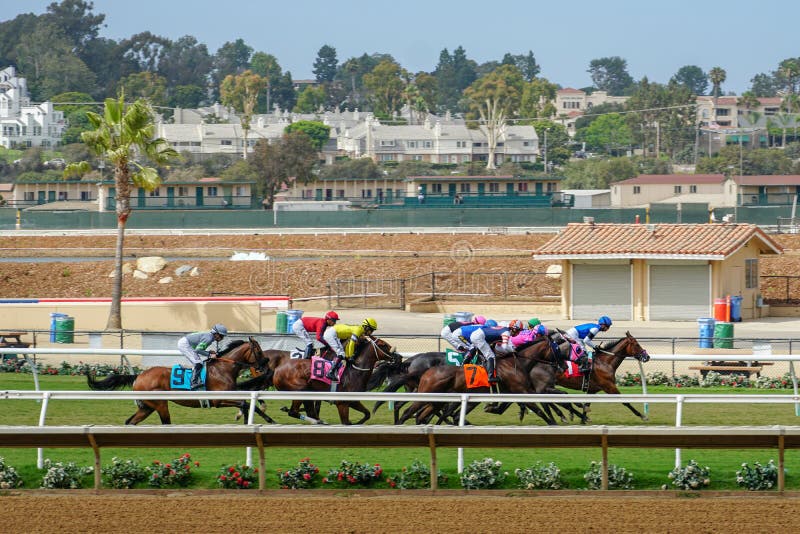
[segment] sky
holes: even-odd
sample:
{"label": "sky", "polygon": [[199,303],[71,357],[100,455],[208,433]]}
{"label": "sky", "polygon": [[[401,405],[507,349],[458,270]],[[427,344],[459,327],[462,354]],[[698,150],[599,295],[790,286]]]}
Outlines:
{"label": "sky", "polygon": [[[718,65],[728,73],[722,91],[740,93],[748,89],[755,74],[774,71],[782,59],[800,56],[800,42],[792,25],[780,22],[800,20],[800,2],[781,1],[767,11],[748,0],[669,0],[665,2],[613,0],[564,2],[535,0],[505,0],[497,3],[468,0],[404,0],[400,2],[340,0],[336,2],[317,0],[274,1],[266,0],[94,0],[94,12],[107,15],[100,35],[118,40],[145,31],[173,39],[192,34],[213,53],[224,43],[241,38],[253,49],[275,55],[284,70],[290,70],[294,79],[313,78],[312,69],[319,48],[326,44],[335,48],[340,63],[353,56],[377,52],[391,54],[403,68],[413,72],[434,70],[441,50],[463,46],[469,57],[479,63],[501,59],[505,53],[522,54],[532,50],[542,69],[540,75],[564,87],[584,88],[592,84],[587,70],[591,60],[611,56],[626,58],[629,72],[637,81],[646,75],[651,81],[665,83],[683,65],[698,65],[706,72]],[[27,0],[5,4],[0,15],[4,21],[24,12],[42,13],[53,0]]]}

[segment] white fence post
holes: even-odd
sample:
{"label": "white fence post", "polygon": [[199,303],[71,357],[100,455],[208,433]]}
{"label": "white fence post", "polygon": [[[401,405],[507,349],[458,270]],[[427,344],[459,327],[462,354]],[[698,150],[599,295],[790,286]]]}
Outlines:
{"label": "white fence post", "polygon": [[[466,416],[469,395],[461,395],[461,408],[459,420],[459,427],[465,426]],[[457,470],[459,474],[462,474],[464,469],[464,463],[463,448],[458,448],[458,457]]]}
{"label": "white fence post", "polygon": [[[38,426],[42,427],[45,426],[45,422],[47,409],[49,403],[50,395],[51,395],[49,391],[45,391],[47,392],[43,392],[42,405],[40,412],[39,422]],[[37,452],[37,468],[42,469],[43,467],[43,449],[38,447]]]}
{"label": "white fence post", "polygon": [[[682,416],[684,396],[678,395],[676,398],[677,407],[676,405],[676,420],[675,427],[677,428],[682,426]],[[675,452],[675,467],[680,469],[681,463],[681,449],[676,447]]]}

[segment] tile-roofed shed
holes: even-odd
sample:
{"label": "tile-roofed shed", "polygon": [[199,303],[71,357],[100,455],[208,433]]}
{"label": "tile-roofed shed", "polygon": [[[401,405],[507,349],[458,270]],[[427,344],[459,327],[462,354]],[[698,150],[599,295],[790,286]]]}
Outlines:
{"label": "tile-roofed shed", "polygon": [[668,175],[641,175],[625,180],[614,182],[615,185],[636,185],[659,184],[722,184],[726,179],[725,175],[721,174],[693,174],[689,175],[677,174],[670,174]]}
{"label": "tile-roofed shed", "polygon": [[756,225],[746,224],[588,224],[572,223],[551,240],[534,252],[534,260],[592,259],[669,259],[722,260],[733,254],[755,238],[762,253],[781,254],[783,249]]}

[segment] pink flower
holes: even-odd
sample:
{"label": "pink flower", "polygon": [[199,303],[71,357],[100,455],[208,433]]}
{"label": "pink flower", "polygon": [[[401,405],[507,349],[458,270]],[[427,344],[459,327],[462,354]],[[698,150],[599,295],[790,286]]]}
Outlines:
{"label": "pink flower", "polygon": [[306,472],[303,476],[304,480],[305,480],[307,481],[311,479],[311,475],[307,473]]}
{"label": "pink flower", "polygon": [[330,482],[329,481],[327,477],[324,477],[322,480],[322,482],[326,484]]}

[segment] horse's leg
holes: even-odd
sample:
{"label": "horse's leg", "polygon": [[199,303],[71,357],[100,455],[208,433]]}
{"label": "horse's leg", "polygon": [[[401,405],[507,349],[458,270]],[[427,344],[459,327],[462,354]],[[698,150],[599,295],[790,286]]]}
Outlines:
{"label": "horse's leg", "polygon": [[170,414],[168,408],[168,403],[165,401],[155,403],[154,408],[159,414],[162,425],[167,425],[171,424],[171,419]]}
{"label": "horse's leg", "polygon": [[335,402],[339,415],[341,424],[346,425],[351,425],[349,417],[350,403],[346,402]]}
{"label": "horse's leg", "polygon": [[[269,424],[275,424],[275,421],[263,410],[259,406],[255,406],[254,411],[254,412],[260,416]],[[264,407],[266,407],[266,404],[264,404]]]}
{"label": "horse's leg", "polygon": [[513,404],[509,402],[505,402],[503,403],[495,403],[487,404],[483,411],[494,414],[501,415]]}
{"label": "horse's leg", "polygon": [[356,401],[349,403],[349,407],[363,414],[362,418],[354,423],[352,424],[358,425],[362,424],[367,421],[370,417],[370,410],[359,401]]}
{"label": "horse's leg", "polygon": [[557,425],[557,423],[551,414],[545,412],[541,409],[534,403],[527,403],[526,405],[529,410],[541,418],[548,425]]}
{"label": "horse's leg", "polygon": [[420,402],[415,402],[409,406],[403,413],[400,417],[397,424],[402,425],[422,407],[426,403]]}
{"label": "horse's leg", "polygon": [[137,411],[125,421],[125,425],[135,425],[145,419],[154,411],[153,407],[143,402],[137,402],[138,407],[139,406]]}

